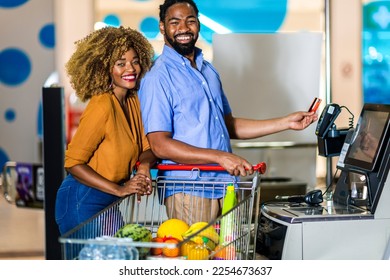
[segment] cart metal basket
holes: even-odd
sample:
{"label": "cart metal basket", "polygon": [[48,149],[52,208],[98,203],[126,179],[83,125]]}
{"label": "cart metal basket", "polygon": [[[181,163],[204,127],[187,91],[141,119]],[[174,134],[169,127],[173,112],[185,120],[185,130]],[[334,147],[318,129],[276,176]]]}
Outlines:
{"label": "cart metal basket", "polygon": [[[59,238],[63,259],[85,259],[82,255],[87,248],[92,250],[97,249],[98,253],[88,259],[153,259],[158,258],[162,256],[150,256],[150,248],[179,248],[196,237],[203,236],[212,227],[218,234],[223,219],[232,218],[234,226],[229,241],[209,250],[207,255],[203,255],[200,259],[255,259],[256,251],[254,247],[256,243],[256,236],[254,232],[257,226],[260,204],[260,175],[265,172],[265,163],[261,162],[253,167],[255,171],[251,176],[239,178],[232,176],[225,177],[222,181],[200,176],[201,171],[226,172],[221,166],[205,165],[173,165],[161,164],[157,165],[157,170],[186,170],[189,177],[158,176],[153,182],[153,193],[148,196],[143,196],[140,202],[136,201],[135,196],[129,196],[121,199],[104,209],[83,223],[63,235]],[[226,188],[230,183],[235,185],[239,200],[236,206],[228,212],[215,218],[204,221],[204,226],[198,229],[177,244],[158,242],[137,242],[123,238],[113,238],[116,232],[123,226],[127,224],[139,224],[150,230],[153,237],[157,236],[157,231],[160,225],[168,219],[167,210],[164,204],[164,194],[167,189],[198,193],[222,191],[224,198]],[[202,211],[202,207],[198,205],[189,211]],[[113,254],[114,250],[123,252],[120,256]]]}

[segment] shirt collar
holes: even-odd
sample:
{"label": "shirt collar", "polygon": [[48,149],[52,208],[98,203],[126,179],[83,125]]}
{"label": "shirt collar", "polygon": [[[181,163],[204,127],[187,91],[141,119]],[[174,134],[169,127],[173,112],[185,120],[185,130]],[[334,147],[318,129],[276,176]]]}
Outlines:
{"label": "shirt collar", "polygon": [[[183,62],[186,64],[190,65],[190,63],[188,59],[177,52],[171,47],[165,44],[163,50],[163,52],[168,58],[178,62],[178,63],[182,64]],[[195,47],[195,61],[198,69],[200,72],[203,62],[204,58],[203,56],[202,49]]]}

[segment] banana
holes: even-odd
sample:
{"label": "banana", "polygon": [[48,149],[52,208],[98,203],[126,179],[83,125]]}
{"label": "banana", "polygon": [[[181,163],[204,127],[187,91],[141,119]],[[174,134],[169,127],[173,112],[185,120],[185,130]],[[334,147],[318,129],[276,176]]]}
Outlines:
{"label": "banana", "polygon": [[207,228],[205,227],[209,224],[206,222],[199,222],[192,224],[188,230],[182,234],[182,235],[184,239],[190,238],[194,237],[192,235],[198,232],[199,232],[196,236],[202,236],[206,237],[212,241],[216,244],[218,244],[219,238],[219,236],[213,226],[208,226]]}
{"label": "banana", "polygon": [[188,237],[199,231],[209,224],[205,222],[198,222],[193,224],[192,224],[187,231],[182,234],[183,237]]}
{"label": "banana", "polygon": [[208,227],[208,228],[201,232],[200,234],[208,238],[216,244],[218,244],[219,240],[219,236],[214,227]]}

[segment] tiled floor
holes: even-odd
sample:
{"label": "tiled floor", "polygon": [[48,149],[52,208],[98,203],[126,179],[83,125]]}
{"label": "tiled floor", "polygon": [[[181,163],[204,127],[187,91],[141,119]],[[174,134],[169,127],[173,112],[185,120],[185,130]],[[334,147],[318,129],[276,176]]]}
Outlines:
{"label": "tiled floor", "polygon": [[42,209],[37,209],[19,208],[14,205],[8,203],[3,196],[0,196],[0,259],[5,259],[14,260],[21,259],[25,260],[34,259],[44,259],[44,213]]}

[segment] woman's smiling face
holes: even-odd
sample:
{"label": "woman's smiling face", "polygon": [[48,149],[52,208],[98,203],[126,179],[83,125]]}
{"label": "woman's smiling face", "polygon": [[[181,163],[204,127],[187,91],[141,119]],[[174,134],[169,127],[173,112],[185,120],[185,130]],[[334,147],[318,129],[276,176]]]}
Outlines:
{"label": "woman's smiling face", "polygon": [[114,88],[122,88],[127,90],[135,88],[137,85],[137,80],[142,70],[139,58],[137,54],[134,49],[130,49],[122,55],[122,57],[116,61],[113,67],[112,72],[112,79]]}

